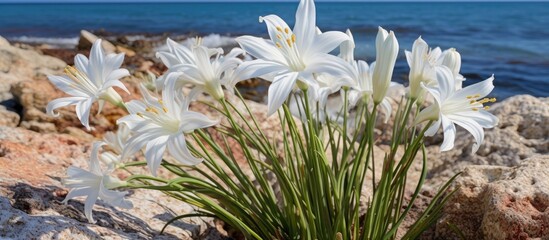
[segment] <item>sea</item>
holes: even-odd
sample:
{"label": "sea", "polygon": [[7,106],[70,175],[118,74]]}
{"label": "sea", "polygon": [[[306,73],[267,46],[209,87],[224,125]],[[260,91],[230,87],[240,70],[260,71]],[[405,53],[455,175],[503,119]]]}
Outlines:
{"label": "sea", "polygon": [[[495,74],[495,88],[493,95],[501,99],[518,94],[529,94],[541,97],[549,97],[549,2],[359,2],[317,2],[317,25],[323,31],[333,30],[344,31],[349,28],[353,33],[357,43],[356,58],[373,62],[375,54],[375,39],[378,25],[394,31],[401,49],[394,74],[395,81],[405,82],[409,71],[404,55],[404,50],[411,50],[413,41],[420,36],[433,47],[456,48],[462,55],[462,73],[467,79],[465,85],[476,83]],[[0,35],[12,41],[35,43],[45,43],[61,47],[73,47],[77,43],[80,30],[101,31],[138,37],[145,37],[153,35],[183,35],[193,33],[204,37],[209,46],[220,46],[234,44],[234,37],[248,34],[267,37],[266,26],[258,21],[259,16],[271,14],[279,15],[293,27],[297,2],[175,3],[90,3],[0,4]]]}

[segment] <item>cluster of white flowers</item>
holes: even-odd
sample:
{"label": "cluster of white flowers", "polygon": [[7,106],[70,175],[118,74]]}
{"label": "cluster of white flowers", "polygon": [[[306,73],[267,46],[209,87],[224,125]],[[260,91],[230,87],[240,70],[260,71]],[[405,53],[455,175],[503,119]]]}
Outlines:
{"label": "cluster of white flowers", "polygon": [[[376,61],[369,64],[365,61],[354,59],[355,42],[349,29],[346,33],[334,31],[322,32],[317,26],[314,0],[301,0],[297,10],[294,29],[290,29],[284,20],[275,15],[261,16],[258,21],[266,23],[270,40],[251,36],[242,36],[236,39],[241,48],[235,48],[224,56],[222,49],[213,49],[202,46],[199,39],[189,48],[167,39],[168,51],[156,53],[169,70],[154,83],[162,95],[157,97],[143,86],[141,92],[143,99],[125,103],[113,87],[127,90],[119,79],[129,75],[129,71],[120,68],[124,55],[103,54],[100,39],[93,44],[89,59],[81,55],[75,56],[75,67],[66,67],[65,76],[49,76],[50,81],[70,96],[54,100],[47,107],[48,113],[54,114],[53,110],[68,105],[75,105],[78,117],[86,128],[90,129],[89,122],[90,108],[96,100],[101,107],[105,101],[125,108],[130,114],[118,120],[119,129],[117,134],[108,133],[103,142],[94,144],[89,171],[70,167],[66,185],[72,189],[65,200],[78,196],[87,196],[85,213],[89,220],[93,221],[91,209],[97,198],[115,205],[126,207],[131,206],[123,198],[125,193],[111,190],[116,187],[125,186],[125,182],[108,175],[127,159],[144,148],[145,156],[149,170],[155,175],[166,151],[175,159],[186,165],[196,165],[202,160],[195,157],[186,146],[185,135],[195,130],[216,125],[218,121],[212,120],[200,113],[189,110],[189,103],[204,92],[221,102],[225,97],[223,88],[231,93],[237,81],[259,77],[271,82],[268,92],[268,115],[272,115],[287,101],[292,92],[308,91],[313,106],[322,108],[321,113],[329,112],[325,105],[328,95],[348,90],[349,109],[358,104],[379,104],[389,118],[392,108],[386,95],[389,88],[397,84],[391,81],[395,64],[399,51],[399,44],[394,33],[379,27],[376,39]],[[434,135],[442,125],[444,140],[440,151],[452,150],[456,132],[455,123],[470,132],[476,140],[473,151],[483,142],[484,128],[494,127],[497,123],[497,118],[488,112],[483,104],[496,100],[485,97],[493,90],[493,77],[462,89],[463,76],[459,73],[461,65],[461,55],[454,49],[442,51],[438,48],[432,49],[419,37],[414,43],[411,52],[405,52],[410,70],[407,97],[421,106],[426,96],[431,95],[435,100],[434,104],[423,109],[415,120],[416,124],[429,120],[435,123],[426,131],[426,135]],[[239,56],[246,54],[253,56],[254,60],[244,61]],[[339,46],[340,56],[329,54]],[[110,149],[99,154],[102,145],[108,145]],[[185,95],[183,87],[192,86],[192,90]],[[99,159],[107,167],[105,171],[101,170]]]}

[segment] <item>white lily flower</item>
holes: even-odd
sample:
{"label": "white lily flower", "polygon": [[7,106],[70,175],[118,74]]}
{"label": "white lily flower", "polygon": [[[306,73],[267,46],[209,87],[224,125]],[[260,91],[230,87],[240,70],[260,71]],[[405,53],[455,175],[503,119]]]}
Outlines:
{"label": "white lily flower", "polygon": [[[340,48],[340,57],[341,57],[351,64],[353,72],[350,74],[353,81],[351,88],[348,93],[348,100],[351,107],[356,105],[360,100],[367,104],[372,97],[373,91],[373,84],[372,80],[373,76],[373,71],[377,62],[373,62],[370,67],[367,62],[362,60],[354,61],[354,50],[355,46],[354,39],[350,30],[347,30],[347,35],[349,36],[350,40],[343,43]],[[385,112],[385,122],[388,121],[392,111],[389,97],[384,97],[381,104]],[[390,82],[390,87],[398,85],[398,83]]]}
{"label": "white lily flower", "polygon": [[381,103],[385,97],[388,89],[389,89],[395,64],[399,49],[399,44],[392,30],[388,33],[384,28],[379,27],[378,32],[376,39],[376,63],[374,68],[372,77],[373,85],[373,99],[375,103]]}
{"label": "white lily flower", "polygon": [[455,124],[459,125],[471,133],[475,139],[475,143],[472,149],[473,153],[477,151],[484,138],[484,132],[483,128],[492,128],[498,124],[498,118],[486,111],[489,107],[482,105],[489,102],[495,102],[496,98],[485,98],[494,88],[493,82],[494,78],[493,76],[483,81],[458,90],[455,89],[455,79],[450,69],[444,66],[436,68],[438,87],[432,87],[422,84],[425,89],[435,98],[436,104],[430,106],[421,111],[416,120],[417,123],[427,120],[436,120],[433,124],[425,133],[426,136],[431,136],[435,134],[442,124],[444,140],[441,146],[441,151],[445,151],[453,149],[456,132]]}
{"label": "white lily flower", "polygon": [[438,47],[430,49],[427,43],[420,37],[413,43],[412,51],[405,51],[408,64],[410,68],[409,78],[410,84],[410,97],[417,99],[419,103],[423,102],[425,91],[421,86],[421,82],[427,86],[435,86],[438,84],[436,78],[436,68],[443,66],[448,67],[451,71],[456,82],[455,89],[462,89],[462,82],[466,79],[460,74],[461,62],[461,55],[453,48],[443,51]]}
{"label": "white lily flower", "polygon": [[331,31],[317,34],[316,29],[316,12],[313,0],[301,0],[296,13],[296,21],[293,30],[289,28],[285,21],[275,15],[271,15],[260,17],[260,22],[265,22],[267,26],[270,40],[249,36],[243,36],[236,39],[242,48],[257,59],[243,63],[237,70],[241,79],[263,76],[269,74],[276,74],[268,91],[268,116],[277,111],[287,98],[296,84],[303,88],[316,84],[313,73],[323,73],[335,76],[343,76],[347,74],[349,66],[343,60],[335,56],[327,54],[348,38],[344,33]]}
{"label": "white lily flower", "polygon": [[100,156],[100,160],[106,164],[109,168],[114,169],[124,160],[121,157],[123,150],[125,147],[130,136],[131,131],[126,124],[120,124],[116,132],[106,132],[104,136],[103,142],[108,146],[110,151],[103,152]]}
{"label": "white lily flower", "polygon": [[52,100],[47,106],[47,113],[54,116],[60,115],[54,112],[55,109],[66,106],[72,105],[76,105],[76,109],[77,117],[86,128],[90,131],[89,120],[90,110],[92,105],[95,101],[99,102],[99,114],[106,100],[116,106],[124,106],[122,99],[118,93],[112,88],[116,86],[129,94],[129,92],[119,79],[130,75],[128,70],[120,68],[124,58],[124,54],[104,54],[101,45],[101,39],[97,39],[94,43],[91,50],[89,59],[81,54],[76,55],[74,60],[75,66],[66,66],[64,76],[48,76],[48,79],[58,88],[67,94],[72,96]]}
{"label": "white lily flower", "polygon": [[101,169],[98,157],[99,148],[105,143],[99,142],[95,142],[93,145],[89,165],[89,171],[79,168],[71,166],[67,169],[68,177],[62,181],[64,185],[70,188],[70,190],[63,202],[66,203],[71,199],[81,196],[87,196],[85,202],[85,215],[89,222],[93,223],[95,222],[92,215],[92,209],[97,200],[100,199],[114,206],[125,208],[132,208],[133,206],[131,202],[123,198],[129,193],[109,190],[115,188],[125,186],[126,182],[122,181],[116,177],[108,175],[112,172],[110,170],[104,171]]}
{"label": "white lily flower", "polygon": [[191,165],[195,165],[203,161],[193,156],[186,146],[186,142],[184,134],[193,132],[196,129],[209,127],[217,124],[218,121],[211,120],[206,116],[200,113],[187,110],[193,96],[186,97],[178,93],[175,86],[179,74],[173,73],[167,76],[166,83],[161,100],[154,97],[141,85],[141,90],[144,101],[134,100],[127,104],[130,115],[124,117],[118,120],[118,124],[124,123],[128,125],[132,132],[132,136],[127,142],[122,154],[122,159],[134,154],[145,146],[145,157],[149,168],[154,176],[161,162],[166,148],[172,157],[184,164]]}
{"label": "white lily flower", "polygon": [[157,55],[169,69],[164,76],[157,79],[157,88],[163,88],[166,81],[166,76],[174,72],[179,73],[178,82],[176,86],[179,87],[185,84],[191,84],[195,86],[196,91],[203,91],[211,95],[217,100],[222,99],[224,95],[221,85],[224,84],[226,88],[232,91],[236,83],[235,81],[234,70],[242,61],[238,56],[244,54],[243,50],[239,48],[234,48],[226,56],[222,56],[223,49],[210,49],[201,45],[201,40],[197,39],[196,45],[190,49],[173,41],[168,39],[169,52],[158,52]]}

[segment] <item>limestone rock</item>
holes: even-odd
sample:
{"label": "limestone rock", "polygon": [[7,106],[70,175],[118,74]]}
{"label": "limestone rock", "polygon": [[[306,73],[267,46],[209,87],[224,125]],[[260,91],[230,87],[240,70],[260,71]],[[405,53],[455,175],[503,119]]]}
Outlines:
{"label": "limestone rock", "polygon": [[18,125],[19,123],[20,117],[17,113],[7,110],[5,106],[0,105],[0,126],[7,126],[14,127]]}
{"label": "limestone rock", "polygon": [[97,224],[89,224],[83,214],[83,204],[81,200],[70,200],[67,205],[61,203],[68,191],[59,183],[65,175],[67,166],[87,167],[91,142],[63,134],[52,133],[48,134],[41,134],[19,128],[0,127],[0,238],[21,239],[96,239],[100,238],[117,239],[190,239],[196,238],[215,225],[211,219],[198,217],[176,222],[168,227],[163,235],[158,234],[164,224],[176,215],[186,214],[195,211],[190,205],[175,200],[158,191],[142,190],[129,190],[128,199],[134,203],[134,209],[116,209],[99,201],[93,211]]}
{"label": "limestone rock", "polygon": [[439,149],[440,142],[435,145],[428,148],[430,163],[431,163],[429,177],[441,178],[445,179],[458,172],[466,166],[471,165],[483,165],[514,166],[518,165],[525,159],[536,154],[545,154],[549,153],[549,112],[549,98],[538,98],[527,95],[516,95],[501,102],[493,105],[491,110],[493,114],[499,118],[499,124],[493,129],[485,129],[485,138],[484,142],[480,147],[477,153],[473,154],[471,150],[474,139],[466,130],[459,128],[454,149],[440,154]]}
{"label": "limestone rock", "polygon": [[[97,36],[90,32],[85,30],[81,30],[78,45],[77,44],[78,49],[86,49],[84,50],[90,49],[93,44],[98,38]],[[103,39],[102,43],[103,51],[104,49],[106,53],[112,53],[116,52],[117,48],[111,43]]]}
{"label": "limestone rock", "polygon": [[450,239],[457,238],[448,228],[445,223],[449,222],[457,226],[467,239],[548,239],[549,232],[549,155],[536,155],[522,161],[517,167],[491,166],[474,166],[466,167],[462,175],[457,178],[454,187],[457,191],[445,208],[445,214],[438,224],[437,229],[437,235],[443,239]]}
{"label": "limestone rock", "polygon": [[11,85],[18,82],[32,79],[36,77],[44,77],[49,74],[54,74],[59,72],[67,65],[62,61],[52,57],[42,55],[34,50],[21,49],[11,45],[6,41],[0,40],[0,101],[4,101],[13,98],[9,92],[9,90]]}

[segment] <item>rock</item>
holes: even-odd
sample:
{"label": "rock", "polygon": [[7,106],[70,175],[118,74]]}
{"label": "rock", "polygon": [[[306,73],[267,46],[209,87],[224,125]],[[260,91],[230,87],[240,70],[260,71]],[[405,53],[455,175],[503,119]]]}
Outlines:
{"label": "rock", "polygon": [[8,110],[4,106],[0,105],[0,126],[5,126],[14,127],[18,125],[20,120],[20,116],[16,113]]}
{"label": "rock", "polygon": [[[90,32],[85,30],[81,30],[80,35],[79,41],[77,47],[79,49],[90,49],[93,44],[99,37]],[[111,43],[103,39],[102,44],[102,46],[106,53],[112,53],[116,52],[117,48]]]}
{"label": "rock", "polygon": [[45,77],[46,75],[53,74],[60,72],[66,65],[63,61],[52,57],[42,55],[34,50],[28,50],[22,49],[12,46],[7,42],[0,40],[0,101],[4,101],[13,97],[9,92],[11,85],[21,81],[29,80],[38,77]]}
{"label": "rock", "polygon": [[458,190],[445,208],[443,217],[437,225],[436,231],[439,238],[444,239],[458,238],[447,226],[448,222],[453,224],[465,235],[466,239],[547,239],[549,232],[549,155],[536,155],[522,161],[517,167],[491,166],[472,166],[466,167],[462,175],[457,178],[453,188]]}
{"label": "rock", "polygon": [[[90,141],[62,134],[53,133],[41,134],[19,128],[0,127],[0,238],[19,239],[97,239],[101,238],[114,239],[192,239],[202,236],[206,230],[211,231],[211,226],[216,226],[211,219],[198,217],[177,221],[166,228],[166,232],[161,236],[159,232],[167,221],[177,215],[195,212],[190,205],[177,201],[158,191],[142,190],[129,190],[128,199],[134,203],[134,209],[116,209],[99,201],[93,211],[97,224],[89,224],[83,214],[83,202],[79,199],[69,201],[67,205],[61,203],[68,191],[59,182],[65,176],[67,166],[87,167],[90,149]],[[215,236],[215,231],[206,236]]]}
{"label": "rock", "polygon": [[124,56],[130,57],[134,57],[136,54],[136,52],[130,49],[120,46],[116,46],[116,52],[120,53],[124,53],[126,55]]}
{"label": "rock", "polygon": [[[516,95],[501,102],[493,105],[490,111],[499,118],[499,124],[493,129],[485,129],[485,138],[484,142],[480,147],[477,153],[473,154],[471,151],[474,139],[466,130],[458,128],[457,140],[453,149],[447,152],[441,153],[439,151],[440,142],[433,146],[428,147],[430,166],[429,178],[434,178],[445,179],[462,170],[466,165],[476,165],[518,166],[524,159],[536,154],[545,154],[549,153],[549,108],[549,98],[538,98],[527,95]],[[442,180],[433,180],[436,182],[442,182]]]}
{"label": "rock", "polygon": [[10,45],[9,41],[4,38],[0,36],[0,46],[10,46]]}

